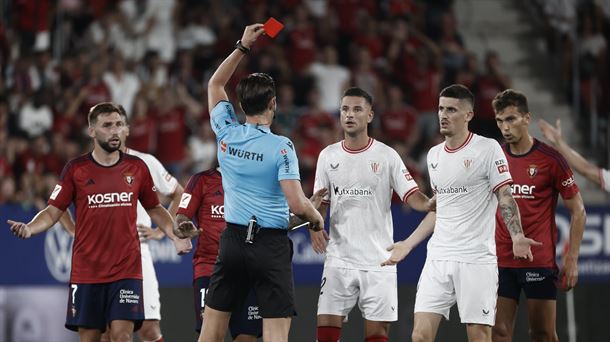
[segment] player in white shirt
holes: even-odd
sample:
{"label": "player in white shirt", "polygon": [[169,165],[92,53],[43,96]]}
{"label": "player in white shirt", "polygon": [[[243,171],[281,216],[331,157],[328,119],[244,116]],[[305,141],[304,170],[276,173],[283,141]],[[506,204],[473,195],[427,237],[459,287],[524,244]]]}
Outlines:
{"label": "player in white shirt", "polygon": [[405,257],[420,242],[431,234],[426,262],[419,280],[414,312],[413,341],[434,341],[442,317],[449,319],[450,308],[457,303],[461,321],[466,324],[469,341],[491,341],[491,328],[495,321],[496,294],[498,282],[498,274],[495,243],[495,214],[499,203],[500,211],[512,237],[514,257],[532,259],[531,247],[540,244],[523,236],[518,208],[511,194],[511,177],[504,153],[496,141],[471,133],[467,126],[473,115],[474,97],[468,89],[461,85],[453,85],[441,90],[438,111],[441,133],[446,140],[429,151],[427,161],[431,184],[436,196],[436,213],[432,212],[427,215],[417,229],[406,239],[391,246],[392,256],[381,265],[394,265]]}
{"label": "player in white shirt", "polygon": [[394,191],[407,203],[416,210],[427,211],[435,204],[421,193],[397,152],[390,147],[368,136],[367,126],[373,118],[372,97],[360,88],[349,88],[343,95],[340,111],[341,125],[344,131],[344,140],[327,147],[319,154],[314,191],[327,188],[328,192],[319,209],[324,217],[330,204],[330,240],[326,231],[310,231],[313,249],[319,253],[326,252],[326,257],[318,305],[317,340],[321,342],[339,341],[342,324],[354,305],[358,304],[365,320],[365,331],[366,341],[373,342],[387,341],[390,323],[398,318],[397,280],[396,267],[382,268],[378,261],[387,259],[391,253],[386,248],[393,244],[393,227],[391,211],[391,199]]}
{"label": "player in white shirt", "polygon": [[[163,238],[165,234],[159,228],[151,229],[151,218],[138,200],[137,213],[137,226],[140,239],[142,265],[144,306],[145,320],[137,333],[142,341],[163,342],[163,338],[160,327],[161,313],[161,307],[157,276],[153,265],[153,261],[148,242],[151,239],[159,240]],[[168,209],[173,218],[175,217],[183,191],[183,187],[178,182],[163,166],[161,162],[152,155],[127,148],[125,142],[129,133],[129,126],[120,135],[122,150],[125,153],[136,156],[143,160],[149,169],[154,184],[158,192],[168,197],[171,201]],[[174,236],[167,236],[172,239],[177,238]],[[125,110],[120,105],[118,109]]]}
{"label": "player in white shirt", "polygon": [[539,126],[544,136],[566,159],[572,168],[605,191],[610,193],[610,170],[598,167],[584,158],[566,143],[562,136],[560,121],[558,118],[554,127],[544,120],[542,118],[539,122]]}

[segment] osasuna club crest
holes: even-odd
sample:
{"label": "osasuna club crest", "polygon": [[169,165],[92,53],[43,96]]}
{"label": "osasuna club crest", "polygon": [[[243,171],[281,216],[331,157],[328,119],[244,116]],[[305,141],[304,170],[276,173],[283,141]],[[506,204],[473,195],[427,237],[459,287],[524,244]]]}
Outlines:
{"label": "osasuna club crest", "polygon": [[531,178],[534,178],[537,174],[537,166],[535,165],[529,165],[527,169],[528,176]]}
{"label": "osasuna club crest", "polygon": [[131,175],[124,175],[124,178],[126,182],[128,185],[132,185],[134,181],[134,177]]}

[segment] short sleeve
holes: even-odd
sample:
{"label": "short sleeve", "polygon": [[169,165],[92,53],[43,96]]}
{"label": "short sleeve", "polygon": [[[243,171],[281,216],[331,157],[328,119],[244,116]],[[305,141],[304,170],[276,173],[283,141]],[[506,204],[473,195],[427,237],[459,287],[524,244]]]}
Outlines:
{"label": "short sleeve", "polygon": [[[317,162],[315,176],[314,187],[313,191],[314,193],[323,188],[330,189],[330,184],[326,168],[325,169],[326,161],[326,155],[325,151],[322,151],[319,156]],[[330,190],[321,201],[328,204],[330,200]]]}
{"label": "short sleeve", "polygon": [[56,185],[51,194],[47,203],[63,211],[67,209],[74,197],[75,189],[73,175],[73,170],[74,168],[72,163],[68,163],[63,169],[59,179],[59,183]]}
{"label": "short sleeve", "polygon": [[229,102],[224,100],[219,102],[212,110],[210,114],[210,121],[212,129],[217,137],[217,142],[221,139],[224,134],[224,130],[228,127],[240,124],[235,113],[233,105]]}
{"label": "short sleeve", "polygon": [[490,143],[488,150],[488,175],[492,189],[492,192],[496,192],[501,186],[513,183],[506,157],[501,147],[497,141],[489,139]]}
{"label": "short sleeve", "polygon": [[148,210],[160,204],[158,196],[156,192],[156,188],[153,181],[149,171],[143,162],[141,172],[143,180],[140,186],[138,198],[144,209]]}
{"label": "short sleeve", "polygon": [[396,151],[392,151],[391,158],[389,162],[390,170],[390,179],[391,185],[393,189],[404,202],[413,194],[418,191],[418,187],[412,176],[402,160]]}
{"label": "short sleeve", "polygon": [[191,177],[188,182],[184,192],[183,193],[179,204],[177,213],[185,216],[192,219],[195,215],[202,201],[204,195],[202,190],[203,186],[202,187],[203,177],[199,174],[198,174]]}
{"label": "short sleeve", "polygon": [[147,165],[152,178],[155,185],[158,191],[162,194],[168,196],[172,194],[175,190],[178,183],[175,177],[172,176],[164,167],[158,159],[151,155],[148,155],[146,159],[143,159]]}
{"label": "short sleeve", "polygon": [[573,198],[579,191],[579,189],[575,181],[573,173],[564,157],[560,155],[556,155],[557,161],[554,165],[553,187],[559,192],[561,196],[564,200]]}
{"label": "short sleeve", "polygon": [[279,145],[279,148],[277,154],[278,181],[285,180],[300,180],[300,176],[298,163],[298,159],[295,152],[294,145],[289,139],[285,138]]}

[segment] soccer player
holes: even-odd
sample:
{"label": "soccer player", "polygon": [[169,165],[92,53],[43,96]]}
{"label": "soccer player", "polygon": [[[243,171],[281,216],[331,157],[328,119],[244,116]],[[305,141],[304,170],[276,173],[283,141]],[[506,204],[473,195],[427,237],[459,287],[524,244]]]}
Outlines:
{"label": "soccer player", "polygon": [[315,191],[325,188],[331,189],[319,210],[324,217],[330,204],[330,242],[326,245],[329,236],[324,230],[316,232],[310,231],[312,246],[316,252],[321,253],[327,251],[318,305],[317,330],[317,340],[321,342],[339,341],[343,321],[357,302],[364,316],[366,341],[387,342],[390,323],[398,319],[397,276],[395,267],[381,268],[378,261],[390,255],[386,248],[393,243],[393,228],[391,212],[392,193],[396,192],[405,203],[420,211],[430,210],[433,204],[419,189],[397,152],[390,147],[369,137],[367,126],[372,120],[374,115],[372,108],[373,102],[371,95],[359,88],[349,88],[343,94],[340,110],[340,122],[344,132],[344,140],[326,147],[319,155],[316,171]]}
{"label": "soccer player", "polygon": [[[190,178],[180,203],[176,218],[177,224],[190,221],[192,217],[196,217],[199,228],[201,232],[198,237],[197,248],[193,256],[193,286],[195,301],[196,331],[201,332],[206,290],[209,286],[213,269],[218,253],[220,236],[226,225],[224,217],[224,190],[222,186],[222,176],[218,167],[195,174]],[[244,303],[232,313],[229,324],[229,328],[234,341],[241,342],[255,341],[262,333],[262,322],[254,292],[250,290]]]}
{"label": "soccer player", "polygon": [[431,148],[426,158],[432,188],[436,196],[436,213],[430,212],[408,238],[389,247],[393,254],[381,265],[393,265],[400,261],[421,241],[432,234],[428,244],[427,258],[419,280],[414,311],[413,341],[434,341],[442,317],[449,319],[450,308],[457,303],[461,320],[466,326],[469,341],[491,341],[491,328],[494,324],[498,281],[498,270],[494,235],[495,227],[495,214],[498,206],[511,237],[513,254],[516,258],[533,260],[531,247],[541,244],[525,237],[522,229],[517,205],[511,194],[511,177],[506,159],[500,146],[495,140],[476,135],[469,131],[468,126],[473,117],[474,98],[469,89],[461,85],[451,85],[441,91],[438,110],[440,132],[445,138],[444,142]]}
{"label": "soccer player", "polygon": [[[69,162],[62,172],[59,182],[50,196],[49,205],[41,211],[27,224],[8,220],[12,232],[20,238],[26,238],[45,231],[58,221],[71,202],[75,202],[77,213],[66,327],[79,332],[81,341],[99,341],[102,333],[109,325],[111,341],[131,341],[134,328],[139,328],[144,317],[142,282],[142,271],[139,239],[136,228],[137,202],[139,201],[159,227],[170,234],[174,223],[168,211],[160,205],[152,178],[145,163],[141,159],[122,153],[120,136],[125,128],[125,119],[118,108],[110,103],[101,103],[91,108],[88,117],[89,124],[88,132],[93,141],[93,151]],[[190,240],[174,239],[174,244],[180,255],[191,250]]]}
{"label": "soccer player", "polygon": [[560,120],[557,119],[555,128],[543,119],[539,120],[539,121],[539,126],[544,136],[565,158],[572,168],[605,191],[610,193],[610,170],[598,167],[584,158],[567,144],[562,136]]}
{"label": "soccer player", "polygon": [[[268,74],[254,73],[240,80],[236,90],[240,105],[246,115],[246,121],[243,125],[238,122],[233,106],[228,100],[225,87],[239,63],[259,36],[264,33],[263,24],[255,24],[246,27],[241,39],[237,43],[233,52],[224,60],[208,82],[208,102],[211,126],[216,136],[218,147],[218,160],[223,173],[222,181],[225,192],[225,219],[228,227],[222,232],[219,253],[207,292],[202,329],[199,341],[212,342],[223,340],[232,312],[242,305],[250,289],[254,288],[258,300],[260,315],[263,319],[263,338],[267,341],[287,341],[292,317],[295,313],[294,300],[294,287],[291,258],[292,246],[287,234],[289,211],[311,223],[312,229],[322,229],[324,223],[321,215],[303,193],[301,186],[297,159],[293,143],[287,138],[273,134],[270,130],[276,108],[275,85],[273,80]],[[184,222],[177,229],[179,236],[191,236],[197,233],[191,224],[183,228]]]}
{"label": "soccer player", "polygon": [[557,341],[555,324],[557,287],[556,282],[558,278],[555,254],[557,237],[557,229],[555,219],[555,211],[559,193],[570,213],[571,221],[568,252],[564,256],[559,279],[565,276],[567,289],[574,287],[578,278],[577,261],[586,218],[584,205],[572,173],[565,159],[554,149],[532,137],[527,130],[531,119],[526,96],[512,89],[508,89],[497,94],[492,102],[497,124],[506,142],[503,147],[513,180],[513,196],[518,204],[524,234],[543,244],[533,250],[534,261],[514,260],[512,253],[512,242],[503,220],[498,213],[496,217],[496,246],[499,270],[499,279],[496,321],[492,331],[494,341],[511,341],[521,290],[526,294],[530,335],[533,341]]}

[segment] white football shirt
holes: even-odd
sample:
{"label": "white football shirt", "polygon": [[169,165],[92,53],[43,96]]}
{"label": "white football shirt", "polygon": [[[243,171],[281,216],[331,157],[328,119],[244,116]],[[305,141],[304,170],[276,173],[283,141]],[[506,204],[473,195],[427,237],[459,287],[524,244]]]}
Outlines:
{"label": "white football shirt", "polygon": [[[130,149],[126,149],[126,153],[133,155],[143,160],[147,166],[152,177],[155,186],[158,192],[166,196],[173,194],[178,183],[176,179],[168,172],[157,158],[150,154],[145,153]],[[150,217],[139,201],[138,200],[137,211],[137,223],[146,226],[151,227],[152,222]]]}
{"label": "white football shirt", "polygon": [[390,147],[369,137],[368,145],[360,150],[348,150],[343,141],[328,146],[320,153],[317,164],[314,191],[324,188],[329,189],[329,193],[324,200],[330,203],[330,239],[327,249],[325,265],[352,269],[396,272],[395,267],[381,267],[380,263],[391,255],[386,248],[393,244],[393,227],[391,211],[391,198],[394,191],[404,200],[419,189],[397,152]]}
{"label": "white football shirt", "polygon": [[459,147],[452,150],[442,143],[431,148],[427,156],[427,162],[431,185],[437,196],[437,209],[435,229],[429,242],[427,258],[431,260],[446,260],[470,263],[497,263],[495,243],[495,218],[498,202],[494,192],[503,185],[512,183],[507,161],[503,152],[497,141],[474,134],[470,132],[465,142]]}

